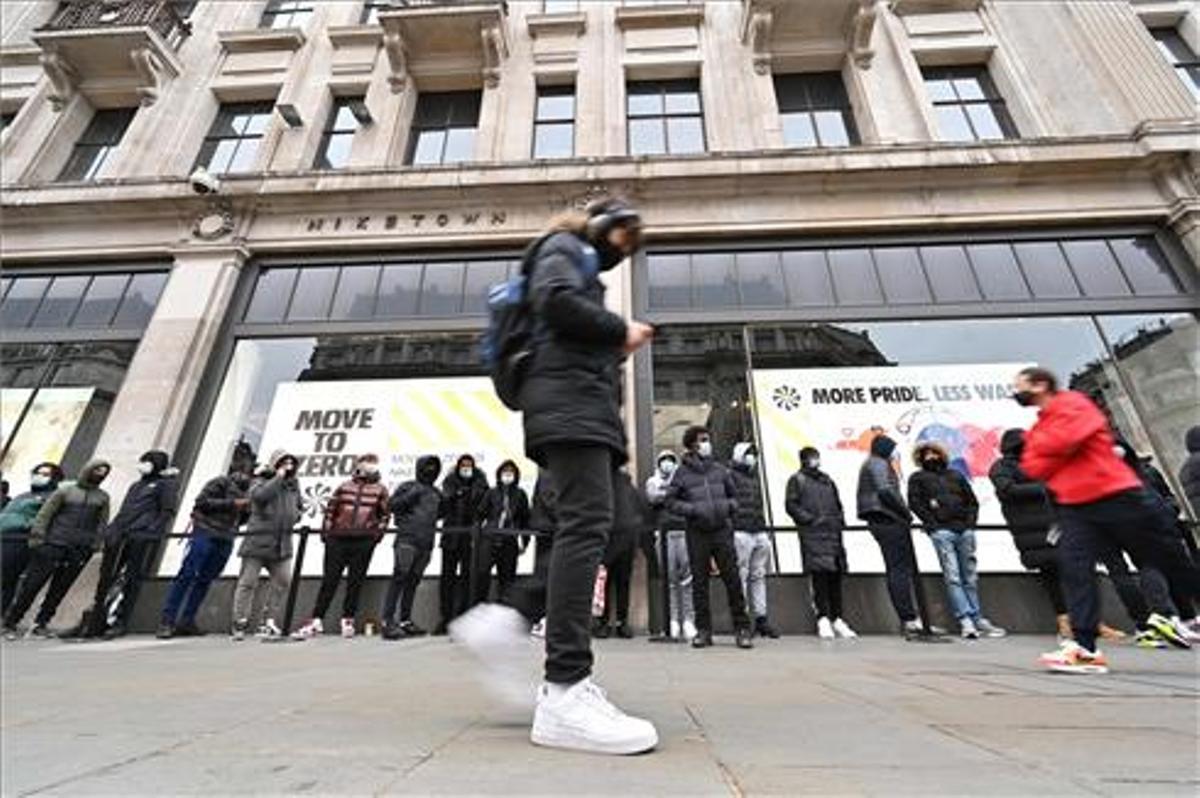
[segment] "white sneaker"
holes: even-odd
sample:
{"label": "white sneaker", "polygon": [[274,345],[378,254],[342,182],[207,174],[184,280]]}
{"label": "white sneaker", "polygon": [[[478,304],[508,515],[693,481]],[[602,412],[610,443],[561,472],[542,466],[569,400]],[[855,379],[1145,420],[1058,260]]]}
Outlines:
{"label": "white sneaker", "polygon": [[530,740],[540,746],[615,755],[637,754],[652,750],[659,742],[655,727],[648,721],[627,715],[609,702],[603,690],[588,677],[567,688],[559,685],[542,685],[538,692],[537,705]]}
{"label": "white sneaker", "polygon": [[830,620],[823,616],[817,619],[817,633],[820,639],[834,639],[835,635],[834,629]]}
{"label": "white sneaker", "polygon": [[1186,639],[1193,643],[1200,643],[1200,619],[1194,619],[1179,623]]}
{"label": "white sneaker", "polygon": [[679,621],[673,620],[670,623],[670,636],[676,639],[680,638],[682,633],[682,627]]}
{"label": "white sneaker", "polygon": [[356,631],[355,620],[352,618],[342,618],[340,624],[340,629],[341,637],[345,639],[350,639],[356,637]]}
{"label": "white sneaker", "polygon": [[[322,620],[318,618],[314,618],[292,633],[291,637],[296,640],[303,640],[322,635],[324,633]],[[267,624],[264,624],[260,629],[260,636],[271,636],[273,635],[263,633],[266,628]],[[273,620],[269,624],[274,625]]]}
{"label": "white sneaker", "polygon": [[545,636],[545,618],[543,617],[536,622],[530,630],[530,637],[537,639],[544,640]]}
{"label": "white sneaker", "polygon": [[255,636],[264,639],[281,637],[283,633],[273,619],[267,619],[258,629]]}
{"label": "white sneaker", "polygon": [[964,617],[960,622],[961,628],[961,636],[963,639],[974,640],[980,638],[980,632],[974,621],[969,618]]}
{"label": "white sneaker", "polygon": [[979,632],[984,636],[988,638],[1004,638],[1007,634],[1006,629],[996,626],[986,618],[980,617],[975,624]]}
{"label": "white sneaker", "polygon": [[698,631],[693,620],[689,619],[685,619],[682,624],[682,638],[689,641],[697,637]]}
{"label": "white sneaker", "polygon": [[858,637],[857,633],[841,618],[833,620],[832,629],[836,636],[845,639],[852,639]]}
{"label": "white sneaker", "polygon": [[522,615],[514,609],[497,604],[485,603],[477,606],[451,623],[447,629],[453,641],[462,645],[486,667],[482,685],[497,699],[516,708],[531,709],[536,694],[535,659],[536,648],[530,644],[530,628]]}

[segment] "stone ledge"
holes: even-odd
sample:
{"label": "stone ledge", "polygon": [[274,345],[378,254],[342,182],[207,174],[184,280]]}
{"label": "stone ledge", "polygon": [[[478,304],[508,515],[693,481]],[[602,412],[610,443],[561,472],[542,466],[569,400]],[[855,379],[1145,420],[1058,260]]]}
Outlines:
{"label": "stone ledge", "polygon": [[217,32],[217,38],[226,53],[256,52],[279,50],[297,51],[305,44],[306,38],[302,30],[297,28],[276,29],[260,29]]}

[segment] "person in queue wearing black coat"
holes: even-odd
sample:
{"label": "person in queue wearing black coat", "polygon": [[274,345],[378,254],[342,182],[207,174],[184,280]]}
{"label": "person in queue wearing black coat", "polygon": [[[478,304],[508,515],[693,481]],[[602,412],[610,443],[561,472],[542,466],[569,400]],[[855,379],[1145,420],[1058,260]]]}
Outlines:
{"label": "person in queue wearing black coat", "polygon": [[810,575],[814,603],[817,613],[817,634],[821,639],[854,638],[858,636],[842,617],[842,576],[847,570],[847,558],[843,542],[844,512],[836,484],[831,477],[820,469],[820,452],[812,447],[806,447],[799,452],[801,468],[789,478],[786,489],[785,509],[800,533],[801,552],[804,571]]}
{"label": "person in queue wearing black coat", "polygon": [[733,520],[738,510],[736,486],[728,469],[714,458],[713,445],[709,431],[704,426],[691,426],[685,432],[683,438],[685,453],[672,481],[668,496],[668,506],[685,520],[693,581],[693,596],[698,632],[691,644],[697,649],[712,646],[712,621],[709,597],[709,562],[714,561],[725,586],[735,631],[735,640],[738,648],[752,648],[752,630],[738,573],[733,534]]}
{"label": "person in queue wearing black coat", "polygon": [[393,516],[396,531],[394,543],[394,567],[382,611],[384,641],[424,636],[428,632],[413,622],[411,616],[416,593],[431,558],[437,532],[437,525],[443,511],[443,496],[435,484],[443,466],[441,460],[435,455],[425,455],[418,458],[415,465],[415,478],[399,484],[389,500],[389,508]]}
{"label": "person in queue wearing black coat", "polygon": [[[646,752],[658,744],[657,732],[650,722],[621,713],[592,678],[591,609],[595,577],[616,522],[619,469],[629,459],[621,409],[620,370],[623,359],[648,343],[654,334],[650,325],[627,320],[605,308],[603,274],[637,252],[641,231],[640,214],[621,199],[609,198],[591,203],[585,213],[569,212],[552,221],[550,231],[532,244],[521,264],[527,279],[525,297],[534,328],[533,344],[516,401],[523,412],[526,455],[553,475],[557,521],[547,582],[545,683],[538,689],[531,740],[536,745],[619,755]],[[450,633],[490,667],[490,682],[505,682],[519,695],[525,688],[502,663],[514,663],[526,656],[529,626],[522,614],[510,607],[484,603],[456,623]]]}
{"label": "person in queue wearing black coat", "polygon": [[771,535],[768,531],[762,500],[757,448],[750,442],[740,442],[734,445],[729,468],[734,484],[738,509],[734,517],[734,538],[740,579],[756,635],[777,640],[781,636],[770,623],[768,614],[767,573],[772,559],[773,545]]}
{"label": "person in queue wearing black coat", "polygon": [[491,570],[495,568],[499,601],[504,601],[516,578],[518,559],[530,540],[527,535],[518,536],[505,530],[528,530],[530,509],[528,495],[520,484],[521,472],[514,460],[504,460],[497,469],[495,485],[487,491],[480,507],[479,519],[482,525],[483,534],[480,540],[480,551],[476,552],[476,581],[472,605],[487,601],[491,590]]}
{"label": "person in queue wearing black coat", "polygon": [[473,553],[471,530],[476,526],[489,486],[486,477],[476,464],[475,457],[464,453],[457,461],[455,467],[443,481],[441,489],[443,496],[443,533],[440,544],[442,557],[439,590],[440,620],[434,631],[435,636],[445,634],[449,623],[467,610],[470,602],[469,579]]}

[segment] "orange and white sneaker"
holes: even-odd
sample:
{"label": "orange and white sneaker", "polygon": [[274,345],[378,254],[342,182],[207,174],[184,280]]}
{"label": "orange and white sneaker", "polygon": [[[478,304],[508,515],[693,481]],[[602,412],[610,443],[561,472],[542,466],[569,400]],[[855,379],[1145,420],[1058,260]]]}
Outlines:
{"label": "orange and white sneaker", "polygon": [[1062,642],[1058,650],[1042,654],[1039,661],[1042,666],[1054,672],[1091,675],[1108,673],[1108,664],[1105,655],[1098,650],[1093,652],[1086,649],[1070,640]]}

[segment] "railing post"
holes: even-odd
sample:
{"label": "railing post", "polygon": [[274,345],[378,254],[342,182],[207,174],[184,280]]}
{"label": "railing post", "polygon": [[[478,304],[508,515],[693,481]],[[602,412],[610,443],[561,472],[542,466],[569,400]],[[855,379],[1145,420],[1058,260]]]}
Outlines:
{"label": "railing post", "polygon": [[282,633],[284,638],[288,638],[290,634],[299,587],[302,574],[308,539],[311,531],[308,525],[300,528],[300,539],[294,560],[293,572],[289,587],[282,624]]}

